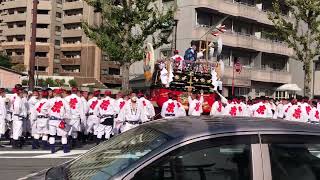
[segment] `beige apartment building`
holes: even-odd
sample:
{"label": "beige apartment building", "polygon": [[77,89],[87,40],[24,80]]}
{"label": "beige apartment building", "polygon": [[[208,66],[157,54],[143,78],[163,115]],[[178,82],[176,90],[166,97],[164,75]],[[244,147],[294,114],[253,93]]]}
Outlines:
{"label": "beige apartment building", "polygon": [[[93,11],[95,9],[82,0],[38,0],[37,23],[36,52],[36,74],[54,76],[73,76],[81,83],[90,83],[92,82],[101,83],[97,80],[102,80],[105,84],[112,83],[118,83],[117,78],[113,78],[108,74],[109,66],[107,61],[101,61],[102,54],[100,50],[85,34],[81,28],[81,23],[85,21],[92,25],[98,24],[100,20],[99,15]],[[0,0],[0,10],[1,14],[0,19],[0,33],[1,49],[5,51],[12,59],[12,64],[23,64],[27,71],[29,68],[30,44],[32,16],[32,0]],[[113,73],[119,75],[120,71],[111,69]],[[115,65],[111,65],[115,67],[119,68]],[[100,73],[101,68],[103,73]]]}
{"label": "beige apartment building", "polygon": [[[228,31],[221,35],[223,43],[222,58],[225,64],[225,75],[223,79],[224,87],[223,95],[230,96],[231,94],[233,63],[235,57],[238,58],[242,66],[242,73],[235,73],[235,95],[241,95],[254,97],[263,95],[277,97],[284,97],[286,93],[275,91],[280,85],[293,83],[297,84],[303,89],[303,73],[302,64],[290,58],[294,55],[294,51],[279,39],[270,36],[271,32],[275,31],[271,21],[268,18],[268,12],[272,6],[272,1],[268,0],[181,0],[177,0],[178,9],[177,18],[179,20],[177,28],[177,48],[180,52],[184,52],[190,45],[191,40],[198,41],[206,39],[201,37],[208,31],[209,27],[215,24],[225,16],[230,15],[223,23]],[[283,13],[286,18],[290,19],[290,15],[284,6]],[[212,41],[215,36],[208,36],[208,40]],[[173,1],[166,1],[166,3],[173,3]]]}

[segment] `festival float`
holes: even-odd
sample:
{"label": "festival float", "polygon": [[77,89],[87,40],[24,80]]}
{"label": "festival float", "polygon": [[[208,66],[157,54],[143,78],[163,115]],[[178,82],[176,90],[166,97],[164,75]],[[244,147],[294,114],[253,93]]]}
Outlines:
{"label": "festival float", "polygon": [[[192,42],[198,51],[195,60],[189,60],[182,57],[183,56],[176,55],[170,58],[155,61],[154,56],[154,51],[152,47],[152,44],[148,43],[146,49],[146,58],[144,62],[144,75],[147,82],[151,83],[150,88],[151,101],[153,101],[158,107],[162,107],[163,103],[168,100],[168,92],[178,96],[178,100],[188,111],[188,96],[190,91],[194,94],[200,94],[202,91],[204,99],[203,108],[204,113],[210,113],[211,107],[217,95],[222,95],[218,92],[222,90],[222,79],[224,71],[224,65],[222,60],[221,62],[218,58],[222,50],[222,38],[218,35],[225,32],[225,26],[220,24],[228,17],[224,17],[218,24],[207,31],[199,41],[194,41]],[[210,35],[213,37],[211,42],[208,40]]]}

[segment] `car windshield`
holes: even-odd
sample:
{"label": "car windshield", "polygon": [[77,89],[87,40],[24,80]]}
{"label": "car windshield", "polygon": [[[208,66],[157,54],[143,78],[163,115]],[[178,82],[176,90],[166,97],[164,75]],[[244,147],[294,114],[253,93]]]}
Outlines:
{"label": "car windshield", "polygon": [[143,127],[139,127],[110,139],[110,140],[103,143],[66,166],[63,171],[65,179],[108,179],[134,163],[140,158],[144,156],[170,140],[171,138],[167,135],[154,129]]}

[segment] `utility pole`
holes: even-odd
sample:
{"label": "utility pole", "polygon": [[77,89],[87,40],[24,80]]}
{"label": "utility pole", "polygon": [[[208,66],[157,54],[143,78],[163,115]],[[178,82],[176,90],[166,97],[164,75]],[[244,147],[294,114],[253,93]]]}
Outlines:
{"label": "utility pole", "polygon": [[35,60],[36,42],[36,36],[37,18],[37,14],[38,0],[33,0],[32,18],[31,39],[30,51],[29,66],[29,89],[32,90],[34,89],[35,81],[34,77],[35,75]]}

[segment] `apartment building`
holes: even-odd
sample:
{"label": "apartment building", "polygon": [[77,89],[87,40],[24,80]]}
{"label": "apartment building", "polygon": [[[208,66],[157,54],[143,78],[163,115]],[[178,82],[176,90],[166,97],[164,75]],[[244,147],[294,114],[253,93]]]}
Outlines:
{"label": "apartment building", "polygon": [[[112,67],[118,67],[112,63],[105,61],[101,61],[102,54],[100,49],[96,46],[94,42],[90,41],[81,28],[81,23],[85,21],[92,25],[96,25],[100,23],[101,19],[98,14],[94,12],[94,8],[90,6],[83,0],[38,0],[37,23],[36,52],[36,60],[35,64],[36,74],[41,75],[58,76],[73,76],[81,83],[86,83],[99,82],[100,78],[105,83],[116,83],[120,84],[111,74],[115,74],[119,75],[119,70],[112,69]],[[1,50],[11,57],[13,64],[23,64],[27,72],[29,68],[30,44],[33,0],[0,0],[0,34]],[[111,73],[108,72],[111,65]]]}
{"label": "apartment building", "polygon": [[[284,84],[296,83],[303,89],[303,73],[302,64],[289,58],[294,55],[294,51],[279,39],[270,35],[275,31],[271,21],[268,18],[268,12],[272,7],[272,1],[268,0],[194,0],[177,0],[176,2],[178,7],[177,18],[179,20],[177,28],[177,49],[183,52],[189,47],[192,40],[198,41],[207,39],[203,36],[209,29],[209,27],[220,21],[225,15],[230,15],[223,23],[228,31],[221,35],[223,44],[222,58],[225,64],[225,75],[223,79],[224,87],[223,92],[225,96],[230,96],[233,76],[233,68],[234,58],[238,59],[242,65],[242,69],[241,73],[235,73],[235,95],[241,95],[254,97],[259,96],[264,96],[285,97],[285,92],[276,92],[276,88]],[[282,7],[284,16],[290,19],[290,15],[285,7]],[[207,36],[209,41],[213,40],[214,36]],[[173,1],[163,0],[164,3],[173,3]],[[167,50],[160,50],[160,54]]]}

